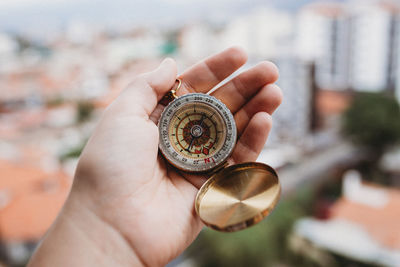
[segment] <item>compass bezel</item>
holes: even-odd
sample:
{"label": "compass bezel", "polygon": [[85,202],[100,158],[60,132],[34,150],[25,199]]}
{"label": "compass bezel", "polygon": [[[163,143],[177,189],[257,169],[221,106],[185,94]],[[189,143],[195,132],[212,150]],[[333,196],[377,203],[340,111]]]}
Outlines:
{"label": "compass bezel", "polygon": [[[190,93],[177,98],[168,104],[163,111],[158,124],[159,134],[159,148],[161,152],[168,161],[170,163],[177,168],[187,172],[198,173],[210,171],[224,164],[232,153],[236,143],[237,135],[237,131],[235,121],[233,116],[229,109],[221,101],[214,97],[206,94],[196,93]],[[223,128],[226,132],[226,136],[223,142],[221,149],[207,159],[203,159],[197,160],[186,157],[178,151],[176,151],[171,143],[171,139],[169,135],[169,127],[172,119],[176,112],[188,104],[194,104],[196,103],[200,103],[209,107],[214,112],[218,112],[222,119],[225,125]]]}

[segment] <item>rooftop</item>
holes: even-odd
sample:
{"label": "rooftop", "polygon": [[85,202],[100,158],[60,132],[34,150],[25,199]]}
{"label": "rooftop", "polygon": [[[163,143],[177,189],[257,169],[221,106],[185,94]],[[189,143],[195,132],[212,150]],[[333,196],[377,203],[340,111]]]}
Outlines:
{"label": "rooftop", "polygon": [[386,266],[400,266],[400,231],[398,231],[400,218],[400,190],[361,182],[360,175],[354,171],[349,171],[345,176],[343,187],[344,195],[331,207],[329,220],[319,220],[312,218],[304,218],[296,222],[295,229],[296,234],[312,242],[316,247],[331,251],[340,255],[363,262],[380,264]]}
{"label": "rooftop", "polygon": [[28,241],[40,239],[50,226],[56,217],[64,202],[68,194],[71,183],[71,178],[61,171],[50,172],[46,172],[39,168],[26,166],[26,164],[0,160],[1,177],[0,182],[0,235],[2,240],[6,241]]}
{"label": "rooftop", "polygon": [[355,223],[361,226],[376,240],[383,245],[393,249],[400,250],[400,231],[398,231],[400,219],[400,190],[387,188],[381,186],[369,184],[364,184],[364,186],[375,191],[377,190],[384,193],[387,201],[385,201],[384,205],[376,206],[368,205],[364,203],[350,200],[347,198],[343,197],[336,202],[332,208],[331,213],[332,219],[344,219]]}

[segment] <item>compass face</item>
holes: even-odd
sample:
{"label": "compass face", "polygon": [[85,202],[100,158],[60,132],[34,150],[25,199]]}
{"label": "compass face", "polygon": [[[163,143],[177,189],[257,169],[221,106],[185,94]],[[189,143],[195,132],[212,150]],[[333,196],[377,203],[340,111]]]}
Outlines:
{"label": "compass face", "polygon": [[221,102],[215,98],[209,95],[195,93],[185,95],[176,99],[165,108],[161,116],[159,124],[160,142],[159,147],[162,153],[168,161],[176,167],[182,170],[192,172],[202,172],[210,170],[225,162],[232,152],[236,141],[236,127],[233,116],[227,107]]}

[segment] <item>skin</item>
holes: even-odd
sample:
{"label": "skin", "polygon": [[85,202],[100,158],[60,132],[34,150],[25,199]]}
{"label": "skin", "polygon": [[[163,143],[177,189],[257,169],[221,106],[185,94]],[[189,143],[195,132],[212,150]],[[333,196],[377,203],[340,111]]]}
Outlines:
{"label": "skin", "polygon": [[[207,180],[206,175],[189,175],[176,170],[167,164],[158,152],[158,137],[157,121],[163,109],[158,102],[174,85],[177,74],[177,67],[172,59],[166,58],[156,70],[134,78],[131,83],[105,111],[98,125],[81,155],[70,194],[56,221],[46,235],[33,256],[28,266],[32,267],[41,266],[163,266],[176,257],[195,239],[204,225],[196,214],[194,208],[194,200],[199,187]],[[233,114],[238,128],[239,140],[229,161],[232,164],[256,160],[266,141],[271,125],[271,115],[282,101],[281,89],[273,83],[278,79],[278,69],[271,62],[261,62],[222,85],[212,94],[226,104]],[[206,93],[235,71],[247,61],[247,54],[239,47],[232,47],[208,58],[194,65],[179,76],[182,80],[182,85],[177,94],[181,95],[191,92]]]}

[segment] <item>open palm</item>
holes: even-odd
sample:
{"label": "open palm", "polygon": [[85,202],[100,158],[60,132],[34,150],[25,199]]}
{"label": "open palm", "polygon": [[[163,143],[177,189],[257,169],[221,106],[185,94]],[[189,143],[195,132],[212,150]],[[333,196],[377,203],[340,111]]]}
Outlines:
{"label": "open palm", "polygon": [[[98,126],[90,139],[81,156],[72,190],[83,192],[93,200],[92,208],[97,215],[124,237],[144,265],[155,266],[164,265],[183,251],[195,238],[203,226],[194,209],[194,200],[199,187],[205,182],[207,176],[189,175],[176,170],[167,164],[158,152],[158,137],[157,121],[164,107],[157,103],[174,85],[177,74],[176,63],[171,59],[166,59],[155,71],[138,76],[106,110]],[[237,125],[239,140],[229,161],[233,163],[256,160],[265,142],[271,126],[270,114],[277,108],[281,101],[281,91],[273,82],[277,81],[278,73],[276,67],[270,62],[262,62],[240,74],[218,88],[212,95],[221,100],[232,111]],[[238,48],[230,48],[198,63],[180,75],[182,86],[177,95],[181,95],[192,92],[206,93],[243,65],[247,59],[245,52]]]}

